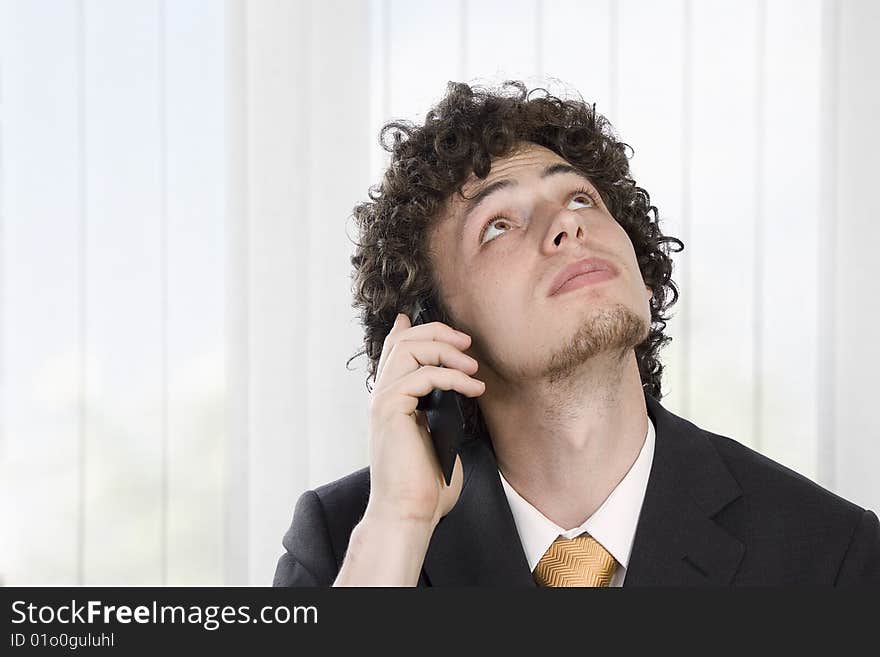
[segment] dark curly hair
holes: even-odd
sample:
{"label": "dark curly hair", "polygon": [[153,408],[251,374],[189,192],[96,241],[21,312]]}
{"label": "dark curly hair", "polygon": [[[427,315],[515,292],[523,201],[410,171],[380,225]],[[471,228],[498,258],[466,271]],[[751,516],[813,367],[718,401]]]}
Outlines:
{"label": "dark curly hair", "polygon": [[[369,202],[358,203],[352,211],[360,233],[353,256],[352,293],[365,330],[364,347],[348,361],[366,353],[370,360],[366,385],[375,378],[383,343],[399,311],[410,315],[416,299],[430,298],[440,321],[453,325],[428,254],[428,236],[453,192],[462,193],[462,186],[471,173],[483,180],[489,175],[491,158],[509,155],[526,141],[552,150],[590,178],[609,211],[630,237],[645,284],[652,289],[650,335],[635,349],[643,390],[660,400],[662,368],[657,352],[672,338],[663,335],[668,317],[662,314],[678,300],[678,291],[671,278],[672,264],[667,243],[677,243],[679,252],[685,247],[679,238],[663,236],[659,228],[657,208],[650,204],[649,194],[631,179],[625,143],[618,141],[609,122],[578,95],[576,100],[561,100],[540,87],[529,92],[522,81],[506,81],[498,90],[449,81],[445,97],[429,110],[421,127],[404,120],[393,120],[382,126],[378,143],[392,155],[381,184],[369,187]],[[489,438],[477,400],[465,397],[468,434],[474,438]],[[386,143],[390,133],[394,143]]]}

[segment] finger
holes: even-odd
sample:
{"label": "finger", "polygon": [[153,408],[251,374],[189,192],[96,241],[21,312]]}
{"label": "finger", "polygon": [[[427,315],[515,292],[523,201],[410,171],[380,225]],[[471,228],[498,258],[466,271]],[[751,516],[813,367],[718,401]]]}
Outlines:
{"label": "finger", "polygon": [[402,313],[398,313],[392,326],[384,341],[377,368],[376,378],[377,382],[385,363],[394,343],[390,344],[392,336],[411,326],[408,316]]}
{"label": "finger", "polygon": [[451,327],[441,322],[431,322],[413,327],[408,316],[400,313],[392,326],[391,330],[385,339],[377,368],[376,378],[377,384],[389,355],[397,343],[402,340],[433,340],[449,342],[463,350],[469,347],[471,341],[470,336]]}
{"label": "finger", "polygon": [[473,378],[458,370],[432,366],[424,366],[397,381],[384,397],[387,402],[397,407],[386,410],[411,415],[416,409],[420,398],[425,396],[435,389],[452,390],[469,397],[479,397],[485,390],[485,384],[480,380]]}
{"label": "finger", "polygon": [[479,365],[477,360],[459,350],[456,346],[442,341],[422,341],[400,340],[393,348],[388,356],[384,368],[383,385],[393,382],[423,366],[441,366],[460,370],[472,376],[478,369]]}

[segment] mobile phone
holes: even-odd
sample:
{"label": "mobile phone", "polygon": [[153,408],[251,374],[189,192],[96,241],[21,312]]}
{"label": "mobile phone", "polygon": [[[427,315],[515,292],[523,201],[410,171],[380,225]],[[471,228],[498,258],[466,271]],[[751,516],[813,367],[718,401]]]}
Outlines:
{"label": "mobile phone", "polygon": [[[468,440],[465,430],[465,422],[462,407],[464,396],[453,390],[434,389],[430,394],[419,398],[417,409],[425,412],[428,427],[447,487],[450,483],[456,457],[462,444]],[[423,298],[416,302],[413,313],[412,326],[439,320],[431,302]]]}

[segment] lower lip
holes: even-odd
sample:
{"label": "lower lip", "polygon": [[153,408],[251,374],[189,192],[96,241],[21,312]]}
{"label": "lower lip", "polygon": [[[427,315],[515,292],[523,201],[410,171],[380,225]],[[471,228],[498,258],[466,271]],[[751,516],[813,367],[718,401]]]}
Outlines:
{"label": "lower lip", "polygon": [[607,270],[599,270],[579,275],[566,281],[552,296],[583,287],[611,279],[616,275],[612,272]]}

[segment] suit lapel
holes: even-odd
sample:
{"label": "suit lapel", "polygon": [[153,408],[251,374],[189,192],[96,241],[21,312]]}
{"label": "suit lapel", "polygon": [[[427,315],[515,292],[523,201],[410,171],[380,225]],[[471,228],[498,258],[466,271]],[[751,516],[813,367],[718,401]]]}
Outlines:
{"label": "suit lapel", "polygon": [[485,441],[475,440],[464,445],[461,452],[464,482],[459,500],[450,512],[437,525],[428,548],[423,567],[431,586],[481,586],[485,587],[536,586],[532,578],[511,511],[498,475],[494,453]]}
{"label": "suit lapel", "polygon": [[730,583],[744,555],[745,549],[741,541],[728,533],[711,518],[741,494],[741,489],[701,429],[664,409],[656,399],[646,394],[646,406],[656,428],[655,453],[623,587],[650,586],[722,586]]}
{"label": "suit lapel", "polygon": [[[645,394],[646,406],[656,429],[654,458],[624,583],[624,587],[725,585],[730,582],[744,554],[744,545],[712,520],[712,516],[741,494],[739,487],[708,440],[699,428],[667,411],[652,396]],[[464,480],[461,496],[453,509],[437,525],[424,560],[424,575],[432,586],[535,587],[497,470],[497,464],[491,446],[483,441],[470,441],[461,450]]]}

